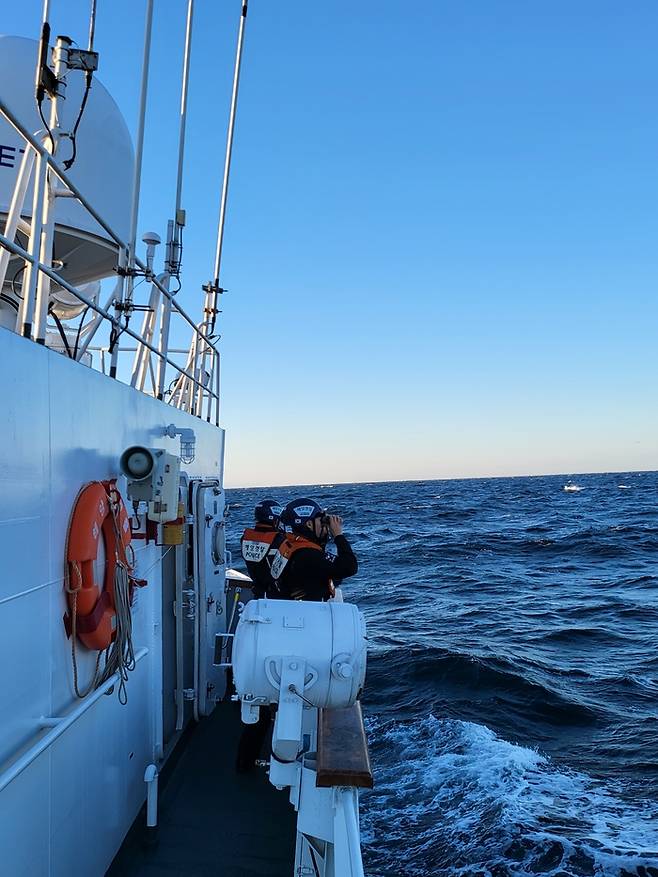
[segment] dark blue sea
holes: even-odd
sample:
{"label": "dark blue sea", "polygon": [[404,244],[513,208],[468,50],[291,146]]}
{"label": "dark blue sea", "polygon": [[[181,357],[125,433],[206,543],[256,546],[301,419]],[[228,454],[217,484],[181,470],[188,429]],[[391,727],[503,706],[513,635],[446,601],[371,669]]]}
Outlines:
{"label": "dark blue sea", "polygon": [[342,516],[360,562],[359,574],[344,584],[345,597],[358,603],[367,618],[370,645],[365,707],[376,789],[362,797],[362,832],[367,877],[566,875],[658,875],[658,472],[570,476],[574,490],[565,491],[566,477],[431,481],[229,491],[231,545],[237,558],[239,533],[249,520],[255,501],[266,493],[284,501],[307,493]]}

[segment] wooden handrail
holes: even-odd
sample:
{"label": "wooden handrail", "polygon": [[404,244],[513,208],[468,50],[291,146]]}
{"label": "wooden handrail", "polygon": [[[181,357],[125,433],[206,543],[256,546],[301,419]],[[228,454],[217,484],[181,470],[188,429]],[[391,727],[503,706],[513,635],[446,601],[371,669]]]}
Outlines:
{"label": "wooden handrail", "polygon": [[352,707],[338,709],[319,709],[318,724],[317,787],[327,787],[344,786],[362,788],[373,788],[373,777],[360,702],[356,702]]}

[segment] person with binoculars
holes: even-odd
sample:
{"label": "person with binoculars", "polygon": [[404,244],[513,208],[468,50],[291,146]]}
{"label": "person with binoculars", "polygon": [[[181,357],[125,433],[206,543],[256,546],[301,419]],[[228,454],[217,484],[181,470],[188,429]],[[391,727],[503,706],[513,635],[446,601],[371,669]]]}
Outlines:
{"label": "person with binoculars", "polygon": [[[357,573],[359,564],[347,539],[343,533],[342,518],[337,515],[326,513],[316,501],[306,498],[292,500],[283,510],[280,520],[286,534],[278,547],[271,564],[271,573],[278,586],[281,596],[286,599],[322,601],[334,596],[336,583]],[[336,554],[326,551],[326,545],[331,538],[335,542]]]}
{"label": "person with binoculars", "polygon": [[[313,499],[302,498],[290,502],[282,511],[275,500],[262,500],[255,508],[255,527],[246,529],[241,541],[242,553],[253,581],[254,596],[258,598],[323,601],[335,595],[335,585],[343,579],[356,574],[359,564],[350,545],[343,533],[341,516],[326,513]],[[243,729],[239,742],[236,760],[236,769],[240,774],[252,770],[264,744],[272,724],[273,714],[270,707],[260,707],[258,722]],[[325,550],[330,538],[335,542],[336,554]]]}

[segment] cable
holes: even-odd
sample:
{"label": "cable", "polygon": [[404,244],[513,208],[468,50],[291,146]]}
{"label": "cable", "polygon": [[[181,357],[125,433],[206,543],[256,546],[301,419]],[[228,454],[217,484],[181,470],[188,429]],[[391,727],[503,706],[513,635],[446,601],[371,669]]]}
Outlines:
{"label": "cable", "polygon": [[81,316],[77,331],[76,336],[73,354],[73,358],[77,360],[77,357],[82,327],[86,316],[90,306],[86,306]]}
{"label": "cable", "polygon": [[110,334],[108,348],[108,352],[111,354],[120,337],[125,331],[129,324],[130,318],[130,314],[126,314],[125,322],[125,326],[121,330],[117,330],[113,324]]}
{"label": "cable", "polygon": [[148,567],[145,571],[140,573],[141,576],[145,576],[159,563],[165,558],[172,549],[177,546],[172,545],[156,559],[156,561]]}
{"label": "cable", "polygon": [[72,153],[69,159],[63,162],[63,168],[67,171],[71,168],[75,161],[77,156],[77,133],[87,102],[91,88],[92,80],[92,71],[86,71],[86,82],[85,89],[75,124],[69,137],[72,145]]}
{"label": "cable", "polygon": [[55,149],[55,143],[53,135],[51,130],[47,122],[43,113],[42,104],[43,98],[37,100],[37,105],[39,114],[42,122],[46,130],[47,134],[50,139],[51,143],[51,153],[54,153]]}
{"label": "cable", "polygon": [[25,262],[21,267],[18,268],[14,276],[11,281],[12,292],[17,298],[21,299],[23,298],[22,294],[18,293],[15,286],[17,280],[20,274],[24,272],[26,268]]}
{"label": "cable", "polygon": [[315,705],[302,694],[299,692],[294,684],[290,684],[288,687],[288,690],[296,695],[305,703],[311,707],[315,707]]}
{"label": "cable", "polygon": [[12,298],[4,293],[0,293],[0,300],[5,302],[11,306],[18,312],[19,308],[19,304]]}
{"label": "cable", "polygon": [[176,279],[178,283],[178,288],[173,295],[177,294],[180,290],[182,286],[180,279],[180,275],[182,270],[183,260],[183,253],[184,249],[183,242],[184,226],[180,225],[179,247],[178,256],[178,269],[176,275]]}
{"label": "cable", "polygon": [[320,877],[318,866],[316,859],[314,850],[307,839],[307,842],[312,861],[314,870],[316,877]]}
{"label": "cable", "polygon": [[58,316],[54,311],[52,302],[48,308],[48,315],[52,317],[54,321],[61,337],[68,356],[69,358],[73,358],[72,352],[63,326]]}

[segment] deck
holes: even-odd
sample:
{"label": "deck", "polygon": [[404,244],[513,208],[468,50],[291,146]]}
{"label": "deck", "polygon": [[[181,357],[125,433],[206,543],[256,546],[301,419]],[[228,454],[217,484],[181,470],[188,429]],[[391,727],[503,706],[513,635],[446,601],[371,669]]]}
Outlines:
{"label": "deck", "polygon": [[295,840],[295,813],[288,800],[287,791],[279,792],[271,786],[262,768],[240,776],[233,768],[241,727],[238,705],[230,703],[220,703],[212,715],[193,728],[181,743],[181,753],[174,753],[175,765],[166,768],[161,780],[158,829],[150,832],[144,828],[144,814],[140,814],[105,877],[287,877],[293,876]]}

